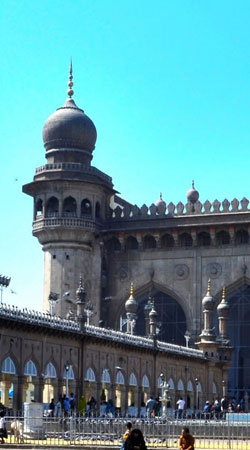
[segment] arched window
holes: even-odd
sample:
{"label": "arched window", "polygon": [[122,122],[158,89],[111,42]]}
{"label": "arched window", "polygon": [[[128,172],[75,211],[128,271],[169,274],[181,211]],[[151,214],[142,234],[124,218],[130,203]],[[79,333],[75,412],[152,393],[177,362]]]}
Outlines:
{"label": "arched window", "polygon": [[191,235],[187,233],[183,233],[179,235],[179,243],[181,247],[191,247],[193,244],[193,240]]}
{"label": "arched window", "polygon": [[217,245],[228,245],[230,242],[230,236],[228,232],[223,230],[216,234],[216,241]]}
{"label": "arched window", "polygon": [[184,386],[182,381],[181,378],[178,382],[177,389],[179,391],[184,391]]}
{"label": "arched window", "polygon": [[102,373],[101,382],[104,383],[109,383],[110,385],[111,381],[110,375],[108,369],[104,369]]}
{"label": "arched window", "polygon": [[144,241],[144,248],[147,249],[151,249],[156,248],[156,242],[155,238],[151,235],[146,235],[144,238],[143,243]]}
{"label": "arched window", "polygon": [[108,252],[109,253],[113,253],[115,251],[121,251],[121,244],[118,238],[114,237],[113,237],[106,242],[105,246]]}
{"label": "arched window", "polygon": [[65,216],[74,217],[76,216],[77,208],[77,204],[75,199],[71,196],[70,196],[66,198],[65,198],[63,202],[63,215]]}
{"label": "arched window", "polygon": [[57,378],[57,375],[55,367],[51,362],[49,362],[46,367],[45,370],[45,378]]}
{"label": "arched window", "polygon": [[37,376],[37,370],[35,365],[32,360],[30,360],[26,362],[24,369],[24,375],[27,376],[33,376],[33,377]]}
{"label": "arched window", "polygon": [[129,379],[129,385],[132,386],[137,386],[137,379],[134,373],[131,373]]}
{"label": "arched window", "polygon": [[200,382],[198,382],[198,393],[202,393],[202,387]]}
{"label": "arched window", "polygon": [[238,230],[235,234],[235,243],[238,245],[244,244],[248,244],[249,242],[249,235],[247,230],[241,229],[242,230]]}
{"label": "arched window", "polygon": [[91,216],[92,212],[92,208],[91,203],[88,199],[84,199],[83,201],[82,199],[81,206],[81,216]]}
{"label": "arched window", "polygon": [[129,250],[137,250],[139,246],[138,243],[137,239],[133,236],[129,236],[126,241],[126,249]]}
{"label": "arched window", "polygon": [[100,213],[101,211],[100,204],[98,201],[95,206],[95,216],[96,218],[100,218]]}
{"label": "arched window", "polygon": [[88,368],[87,372],[86,373],[85,380],[91,382],[96,382],[96,377],[94,372],[92,368]]}
{"label": "arched window", "polygon": [[173,379],[171,378],[168,380],[169,390],[174,390],[175,389]]}
{"label": "arched window", "polygon": [[142,387],[147,388],[149,388],[150,387],[149,380],[147,376],[148,375],[144,375],[142,379]]}
{"label": "arched window", "polygon": [[59,202],[57,198],[53,196],[52,198],[51,196],[47,202],[46,209],[46,216],[49,217],[58,216],[59,208]]}
{"label": "arched window", "polygon": [[211,238],[209,233],[207,232],[202,232],[198,233],[197,239],[199,247],[200,246],[210,246],[211,244]]}
{"label": "arched window", "polygon": [[69,380],[74,380],[75,378],[73,369],[71,365],[69,365],[68,375],[66,370],[64,367],[63,378],[65,379],[67,378]]}
{"label": "arched window", "polygon": [[191,381],[189,380],[187,384],[187,391],[189,392],[193,392],[193,385]]}
{"label": "arched window", "polygon": [[116,384],[124,385],[125,383],[124,377],[121,371],[118,371],[116,375]]}
{"label": "arched window", "polygon": [[161,377],[159,376],[157,380],[157,387],[160,388],[162,387],[164,382],[163,381]]}
{"label": "arched window", "polygon": [[38,216],[42,215],[43,213],[43,203],[42,199],[38,199],[36,202],[36,206],[35,215]]}
{"label": "arched window", "polygon": [[16,370],[15,365],[13,361],[10,357],[8,357],[3,361],[2,366],[1,370],[3,372],[1,373],[12,374],[16,374]]}
{"label": "arched window", "polygon": [[173,235],[167,234],[166,234],[162,236],[161,241],[161,246],[164,248],[173,248],[174,246],[174,240],[172,236]]}

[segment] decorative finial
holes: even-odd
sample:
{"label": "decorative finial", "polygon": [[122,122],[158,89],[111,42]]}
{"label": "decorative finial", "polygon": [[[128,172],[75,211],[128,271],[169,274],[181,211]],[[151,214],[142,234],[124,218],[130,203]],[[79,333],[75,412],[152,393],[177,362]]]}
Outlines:
{"label": "decorative finial", "polygon": [[226,289],[227,288],[223,287],[222,292],[222,302],[225,302],[226,298]]}
{"label": "decorative finial", "polygon": [[211,295],[211,281],[212,280],[208,279],[207,294]]}
{"label": "decorative finial", "polygon": [[131,282],[130,291],[130,298],[133,298],[134,294],[134,289],[133,282]]}
{"label": "decorative finial", "polygon": [[72,72],[73,74],[72,63],[72,58],[71,58],[69,70],[69,78],[68,85],[69,89],[68,89],[67,93],[70,99],[73,96],[74,92],[72,88],[73,86],[73,76]]}
{"label": "decorative finial", "polygon": [[162,200],[162,192],[160,192],[160,200]]}
{"label": "decorative finial", "polygon": [[194,184],[194,180],[192,180],[192,189],[195,189]]}

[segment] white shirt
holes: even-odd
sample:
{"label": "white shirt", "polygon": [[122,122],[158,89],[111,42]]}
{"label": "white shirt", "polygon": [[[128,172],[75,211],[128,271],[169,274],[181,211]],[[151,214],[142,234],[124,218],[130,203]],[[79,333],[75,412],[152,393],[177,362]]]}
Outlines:
{"label": "white shirt", "polygon": [[1,417],[0,420],[0,428],[4,428],[5,427],[6,419],[5,417]]}
{"label": "white shirt", "polygon": [[179,409],[183,410],[185,406],[185,401],[182,399],[181,399],[177,401],[178,409]]}

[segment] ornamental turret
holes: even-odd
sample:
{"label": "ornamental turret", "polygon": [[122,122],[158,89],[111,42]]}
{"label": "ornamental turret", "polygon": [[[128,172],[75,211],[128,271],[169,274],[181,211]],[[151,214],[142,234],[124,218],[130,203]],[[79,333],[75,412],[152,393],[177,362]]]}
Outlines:
{"label": "ornamental turret", "polygon": [[211,283],[209,279],[208,281],[207,292],[202,301],[203,323],[203,328],[202,332],[200,336],[202,341],[207,341],[214,342],[216,337],[215,335],[214,326],[214,313],[215,299],[212,297],[211,292]]}
{"label": "ornamental turret", "polygon": [[158,316],[158,314],[155,308],[155,303],[153,298],[151,310],[149,314],[149,331],[150,337],[156,337],[157,332],[157,328],[158,320],[157,322]]}
{"label": "ornamental turret", "polygon": [[132,334],[134,334],[134,330],[136,322],[137,314],[138,304],[134,297],[134,290],[133,283],[131,283],[130,291],[130,295],[128,299],[125,303],[125,307],[127,322],[127,333]]}
{"label": "ornamental turret", "polygon": [[219,327],[219,334],[218,339],[221,341],[228,341],[227,331],[229,312],[229,304],[227,301],[226,297],[226,293],[225,286],[222,291],[222,296],[221,301],[218,306],[217,308]]}

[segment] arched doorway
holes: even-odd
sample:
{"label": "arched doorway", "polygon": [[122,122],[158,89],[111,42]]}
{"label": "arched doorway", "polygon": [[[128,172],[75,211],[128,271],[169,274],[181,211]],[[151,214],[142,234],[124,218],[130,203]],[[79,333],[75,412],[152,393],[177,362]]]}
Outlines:
{"label": "arched doorway", "polygon": [[[153,288],[151,295],[155,302],[155,306],[158,314],[159,326],[159,330],[158,339],[163,341],[180,345],[185,345],[185,340],[184,335],[187,328],[185,313],[179,303],[174,298],[167,294]],[[147,308],[148,298],[148,294],[137,297],[138,305],[137,321],[136,324],[135,334],[145,336],[147,333],[146,327],[147,319],[146,314],[151,310]]]}
{"label": "arched doorway", "polygon": [[230,397],[235,397],[238,402],[244,397],[245,392],[250,393],[250,343],[249,339],[250,331],[250,286],[244,284],[227,297],[230,305],[229,314],[228,333],[231,344],[234,348],[231,367],[229,371],[229,376],[228,389]]}

